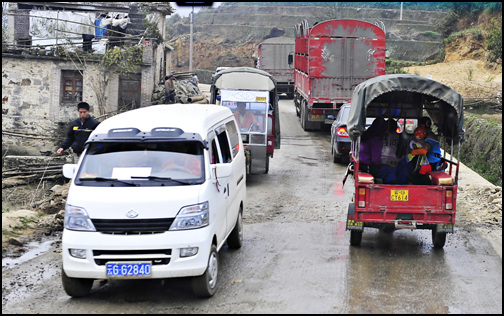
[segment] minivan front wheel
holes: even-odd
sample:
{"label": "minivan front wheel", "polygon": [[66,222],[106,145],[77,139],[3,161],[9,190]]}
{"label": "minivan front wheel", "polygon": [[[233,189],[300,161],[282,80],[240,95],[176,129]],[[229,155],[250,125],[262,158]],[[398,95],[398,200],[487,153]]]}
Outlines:
{"label": "minivan front wheel", "polygon": [[217,290],[218,284],[218,254],[216,246],[212,244],[210,251],[207,267],[205,271],[201,276],[193,277],[192,282],[192,286],[193,292],[197,297],[207,298],[213,296]]}
{"label": "minivan front wheel", "polygon": [[61,273],[62,277],[62,281],[63,287],[67,295],[74,297],[80,297],[88,295],[90,291],[93,284],[93,279],[78,278],[74,278],[68,277],[62,267]]}

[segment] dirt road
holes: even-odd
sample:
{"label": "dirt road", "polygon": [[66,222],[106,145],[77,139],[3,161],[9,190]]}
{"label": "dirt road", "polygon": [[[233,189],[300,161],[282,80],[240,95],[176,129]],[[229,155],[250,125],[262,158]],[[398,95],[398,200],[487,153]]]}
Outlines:
{"label": "dirt road", "polygon": [[[60,279],[61,257],[59,240],[46,242],[42,246],[48,249],[26,261],[19,259],[2,268],[2,313],[479,313],[502,313],[502,256],[487,239],[490,234],[503,236],[500,225],[473,224],[464,220],[449,237],[443,250],[433,249],[429,231],[397,231],[392,234],[385,234],[372,229],[364,232],[361,247],[349,247],[349,234],[345,229],[344,221],[352,187],[347,184],[343,190],[340,183],[346,166],[333,163],[330,154],[330,137],[327,132],[303,132],[296,117],[292,100],[280,100],[282,145],[270,162],[270,173],[265,175],[249,176],[247,180],[247,202],[244,215],[244,245],[239,251],[232,251],[225,246],[220,253],[220,289],[214,297],[204,300],[192,296],[190,282],[186,279],[131,281],[95,281],[90,296],[74,300],[64,293]],[[463,172],[461,182],[475,184],[480,178]]]}

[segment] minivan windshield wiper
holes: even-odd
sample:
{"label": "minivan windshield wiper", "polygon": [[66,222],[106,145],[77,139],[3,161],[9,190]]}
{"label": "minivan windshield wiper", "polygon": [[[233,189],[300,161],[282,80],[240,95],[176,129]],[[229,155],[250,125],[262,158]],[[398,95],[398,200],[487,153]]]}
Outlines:
{"label": "minivan windshield wiper", "polygon": [[138,184],[132,183],[127,181],[121,180],[114,178],[96,177],[82,177],[78,179],[81,181],[107,181],[118,182],[126,184],[132,186],[138,186]]}
{"label": "minivan windshield wiper", "polygon": [[150,176],[131,176],[132,179],[140,179],[157,180],[161,180],[163,181],[168,180],[176,182],[182,184],[187,185],[194,184],[194,181],[185,181],[174,179],[170,177],[166,177]]}

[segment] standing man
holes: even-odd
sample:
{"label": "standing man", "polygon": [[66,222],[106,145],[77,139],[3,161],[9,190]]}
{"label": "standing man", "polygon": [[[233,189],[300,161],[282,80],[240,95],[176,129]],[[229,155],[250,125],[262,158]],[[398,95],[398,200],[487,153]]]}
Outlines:
{"label": "standing man", "polygon": [[165,77],[165,103],[175,103],[175,89],[173,79],[174,81],[174,76],[175,75],[171,74]]}
{"label": "standing man", "polygon": [[77,163],[80,155],[84,149],[85,143],[93,130],[98,126],[99,122],[90,116],[89,110],[90,108],[89,104],[85,102],[80,102],[78,105],[79,118],[73,121],[70,126],[66,138],[57,152],[60,156],[64,150],[70,147],[72,148],[74,156],[74,163]]}
{"label": "standing man", "polygon": [[193,84],[197,87],[198,87],[199,81],[199,80],[196,74],[193,74],[192,79]]}

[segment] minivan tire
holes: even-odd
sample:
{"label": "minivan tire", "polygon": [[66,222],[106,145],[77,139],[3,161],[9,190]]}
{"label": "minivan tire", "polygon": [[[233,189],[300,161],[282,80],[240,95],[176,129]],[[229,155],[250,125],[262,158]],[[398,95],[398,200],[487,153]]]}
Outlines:
{"label": "minivan tire", "polygon": [[235,226],[228,237],[227,240],[228,247],[233,249],[237,249],[241,248],[243,240],[243,231],[242,214],[242,210],[240,210],[237,219]]}
{"label": "minivan tire", "polygon": [[68,277],[63,268],[61,273],[62,277],[62,281],[63,287],[67,295],[74,297],[82,297],[88,295],[90,291],[93,284],[94,279],[78,278],[74,278]]}
{"label": "minivan tire", "polygon": [[192,279],[192,286],[193,292],[195,296],[203,298],[207,298],[211,297],[216,293],[218,286],[218,274],[219,262],[217,249],[215,245],[212,245],[210,251],[208,261],[207,268],[204,273],[200,276],[194,277]]}

